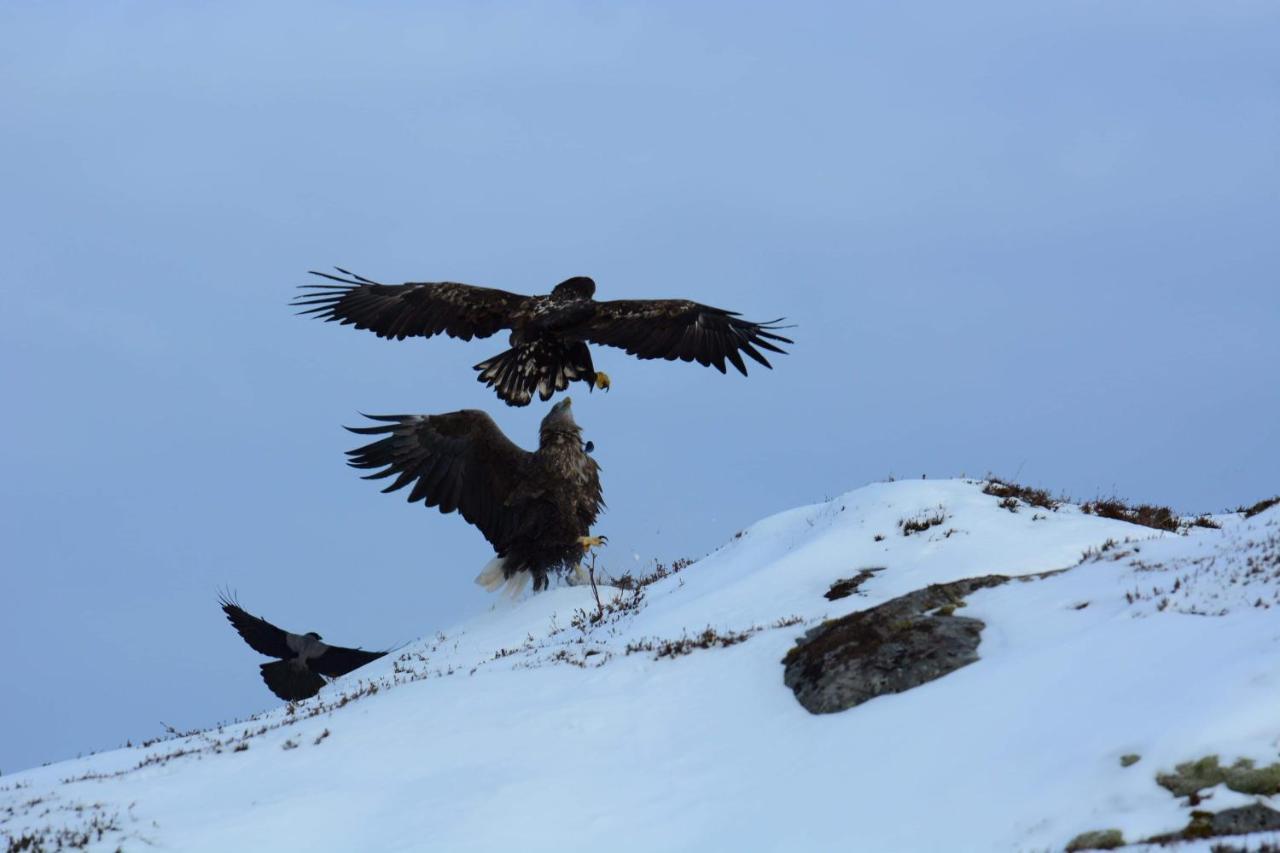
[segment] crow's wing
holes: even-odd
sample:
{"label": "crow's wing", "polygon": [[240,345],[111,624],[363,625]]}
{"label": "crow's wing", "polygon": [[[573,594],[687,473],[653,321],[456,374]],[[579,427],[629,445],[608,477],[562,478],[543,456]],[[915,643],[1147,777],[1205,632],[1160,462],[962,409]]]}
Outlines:
{"label": "crow's wing", "polygon": [[221,606],[229,621],[250,647],[262,654],[278,658],[287,659],[296,657],[296,653],[288,645],[288,633],[260,618],[251,615],[238,606],[237,602],[224,596],[220,596]]}
{"label": "crow's wing", "polygon": [[742,320],[736,313],[686,300],[616,300],[596,303],[595,315],[576,331],[590,342],[619,347],[642,359],[659,359],[693,361],[725,371],[726,359],[745,376],[747,372],[741,352],[766,367],[772,367],[759,349],[785,354],[774,342],[790,344],[792,340],[776,334],[780,320],[758,323]]}
{"label": "crow's wing", "polygon": [[533,455],[511,442],[486,413],[478,410],[464,410],[440,415],[368,416],[382,425],[347,429],[357,434],[386,436],[377,441],[346,453],[351,467],[376,471],[365,479],[397,478],[382,491],[391,492],[413,484],[407,499],[412,503],[420,500],[444,513],[456,511],[477,528],[499,552],[504,552],[514,533],[529,527],[530,519],[524,517],[525,502],[512,500],[523,484],[522,478]]}
{"label": "crow's wing", "polygon": [[413,336],[429,337],[441,333],[464,340],[487,337],[504,328],[511,328],[513,314],[528,297],[501,290],[450,282],[427,283],[381,284],[338,268],[345,277],[314,271],[310,273],[339,283],[303,285],[305,292],[290,304],[302,309],[299,313],[315,315],[325,320],[371,330],[381,337],[400,340]]}
{"label": "crow's wing", "polygon": [[276,696],[287,701],[299,701],[314,696],[325,684],[324,679],[319,675],[303,667],[296,667],[286,660],[260,664],[261,673],[263,681]]}
{"label": "crow's wing", "polygon": [[348,673],[385,655],[386,652],[375,652],[335,646],[329,646],[325,652],[319,656],[311,659],[307,662],[311,669],[329,677],[337,677]]}

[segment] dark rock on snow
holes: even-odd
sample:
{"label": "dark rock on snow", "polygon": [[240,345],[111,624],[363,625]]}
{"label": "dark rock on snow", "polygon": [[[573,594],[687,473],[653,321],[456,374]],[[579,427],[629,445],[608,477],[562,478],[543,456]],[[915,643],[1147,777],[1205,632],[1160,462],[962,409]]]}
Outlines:
{"label": "dark rock on snow", "polygon": [[1217,836],[1243,834],[1266,831],[1280,830],[1280,813],[1261,803],[1256,803],[1251,805],[1227,809],[1213,814],[1209,824],[1213,835]]}
{"label": "dark rock on snow", "polygon": [[860,569],[856,575],[850,578],[843,578],[832,583],[830,589],[823,596],[829,600],[836,600],[847,597],[858,592],[863,583],[873,577],[877,572],[885,571],[883,567]]}
{"label": "dark rock on snow", "polygon": [[793,690],[799,703],[812,713],[833,713],[851,708],[877,696],[902,692],[935,679],[977,660],[977,649],[984,623],[977,619],[954,615],[955,607],[963,605],[963,597],[977,590],[1000,585],[1009,580],[1007,576],[991,575],[925,587],[875,607],[832,620],[810,629],[784,657],[784,683]]}

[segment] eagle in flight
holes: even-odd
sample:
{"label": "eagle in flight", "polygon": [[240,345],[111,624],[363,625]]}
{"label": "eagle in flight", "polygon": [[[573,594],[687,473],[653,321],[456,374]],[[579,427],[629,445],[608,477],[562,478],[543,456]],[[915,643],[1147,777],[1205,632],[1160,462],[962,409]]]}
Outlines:
{"label": "eagle in flight", "polygon": [[380,284],[338,267],[339,275],[310,271],[331,282],[301,286],[307,291],[292,302],[299,312],[373,331],[383,338],[429,337],[441,333],[461,339],[486,338],[503,329],[510,329],[509,349],[474,366],[480,380],[510,406],[527,406],[535,393],[544,401],[576,380],[586,382],[593,388],[609,389],[609,377],[594,368],[588,343],[619,347],[638,358],[694,361],[726,373],[726,362],[746,376],[743,354],[768,368],[772,367],[761,350],[784,354],[779,345],[794,342],[776,333],[782,318],[760,324],[743,320],[737,313],[683,299],[594,301],[595,282],[589,277],[572,277],[555,286],[548,295],[526,296],[496,289],[451,282]]}
{"label": "eagle in flight", "polygon": [[365,479],[396,478],[382,491],[391,492],[412,485],[407,498],[446,513],[457,512],[481,532],[497,553],[475,581],[491,591],[506,583],[511,594],[517,595],[531,576],[535,591],[547,588],[549,573],[577,569],[585,552],[606,542],[606,537],[588,535],[604,503],[599,478],[599,466],[591,456],[571,412],[571,398],[567,397],[553,406],[540,424],[539,449],[530,453],[510,441],[486,413],[474,409],[436,415],[368,416],[379,425],[347,428],[356,434],[381,436],[375,442],[348,452],[348,465],[374,472]]}
{"label": "eagle in flight", "polygon": [[280,660],[259,664],[263,681],[276,696],[287,701],[299,701],[316,695],[326,682],[324,677],[337,678],[386,655],[385,651],[375,652],[329,645],[323,642],[319,633],[293,634],[243,610],[235,600],[224,595],[220,599],[220,604],[229,621],[249,646],[260,653]]}

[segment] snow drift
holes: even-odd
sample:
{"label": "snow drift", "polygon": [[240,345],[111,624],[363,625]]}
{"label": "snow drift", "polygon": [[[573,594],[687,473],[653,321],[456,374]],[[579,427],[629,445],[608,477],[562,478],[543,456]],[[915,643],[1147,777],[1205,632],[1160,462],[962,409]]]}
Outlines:
{"label": "snow drift", "polygon": [[[239,850],[1058,850],[1085,831],[1116,830],[1129,842],[1183,830],[1193,813],[1280,799],[1214,787],[1177,797],[1156,778],[1206,756],[1274,763],[1280,741],[1280,509],[1214,517],[1221,526],[1165,532],[1083,513],[1069,504],[1052,509],[986,495],[979,481],[884,482],[765,519],[695,563],[600,589],[603,616],[589,587],[562,587],[516,601],[501,600],[476,619],[413,644],[327,687],[314,699],[234,724],[0,778],[0,832],[29,849],[84,842],[90,849]],[[1035,575],[1062,569],[1041,579],[978,590],[958,604],[984,624],[977,661],[928,683],[836,713],[813,716],[784,685],[782,659],[806,630],[927,586],[982,575]],[[832,583],[855,577],[857,592],[829,601]]]}

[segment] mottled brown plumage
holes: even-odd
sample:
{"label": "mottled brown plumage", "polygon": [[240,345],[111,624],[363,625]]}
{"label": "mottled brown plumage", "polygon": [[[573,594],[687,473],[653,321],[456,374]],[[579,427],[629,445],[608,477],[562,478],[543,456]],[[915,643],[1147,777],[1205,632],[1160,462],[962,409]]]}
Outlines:
{"label": "mottled brown plumage", "polygon": [[777,344],[793,343],[776,333],[778,320],[760,323],[741,320],[737,313],[682,299],[594,301],[595,283],[588,277],[574,277],[558,284],[549,295],[529,296],[453,282],[380,284],[339,268],[340,276],[317,272],[311,273],[338,283],[303,286],[310,291],[293,302],[303,313],[369,330],[384,338],[430,337],[441,333],[465,340],[488,337],[503,329],[510,329],[510,349],[475,366],[481,382],[494,388],[500,399],[514,406],[528,405],[535,393],[544,401],[576,380],[597,387],[609,387],[608,377],[594,369],[588,342],[617,347],[639,358],[694,361],[726,373],[726,364],[747,375],[743,354],[766,367],[772,367],[760,350],[785,353]]}
{"label": "mottled brown plumage", "polygon": [[383,492],[390,492],[412,485],[407,498],[446,513],[457,512],[477,528],[496,551],[502,578],[510,579],[526,570],[533,577],[535,590],[547,587],[549,573],[578,565],[591,527],[603,505],[598,464],[588,455],[572,413],[570,397],[555,405],[541,423],[538,450],[529,453],[510,441],[487,414],[475,409],[436,415],[369,416],[381,425],[347,429],[359,434],[384,436],[375,442],[348,452],[350,466],[374,471],[366,479],[396,478]]}

